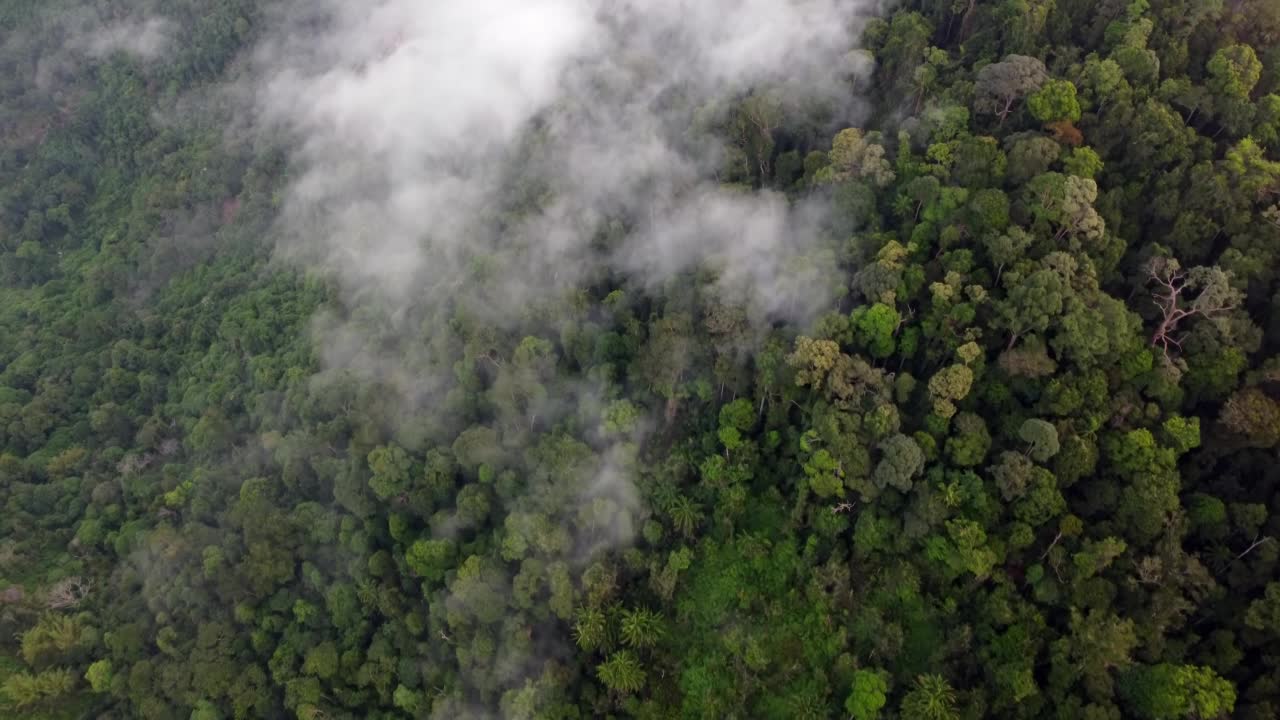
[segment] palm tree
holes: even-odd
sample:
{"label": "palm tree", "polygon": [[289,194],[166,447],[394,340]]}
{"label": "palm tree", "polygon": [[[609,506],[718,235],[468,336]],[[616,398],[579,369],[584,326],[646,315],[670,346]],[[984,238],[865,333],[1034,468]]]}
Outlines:
{"label": "palm tree", "polygon": [[650,610],[642,608],[635,610],[628,610],[623,613],[621,628],[623,642],[628,646],[634,648],[646,648],[655,645],[661,638],[663,634],[662,619],[660,615]]}
{"label": "palm tree", "polygon": [[601,681],[612,691],[623,693],[632,693],[642,688],[645,682],[645,673],[638,659],[629,651],[623,650],[613,654],[603,663],[597,666],[597,674]]}
{"label": "palm tree", "polygon": [[700,507],[686,496],[681,496],[673,501],[670,513],[674,527],[686,537],[691,537],[695,528],[702,521],[702,512]]}
{"label": "palm tree", "polygon": [[903,699],[901,707],[901,716],[915,720],[954,720],[960,716],[955,707],[956,695],[954,690],[943,676],[930,674],[917,676],[915,686]]}
{"label": "palm tree", "polygon": [[604,613],[599,608],[581,608],[578,613],[573,630],[573,634],[579,647],[586,651],[592,651],[603,648],[607,643],[609,634],[607,620]]}

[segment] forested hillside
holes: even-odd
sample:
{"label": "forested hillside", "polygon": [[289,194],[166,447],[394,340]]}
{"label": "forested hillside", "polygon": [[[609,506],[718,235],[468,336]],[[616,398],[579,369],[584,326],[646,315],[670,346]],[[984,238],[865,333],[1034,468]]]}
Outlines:
{"label": "forested hillside", "polygon": [[5,0],[0,17],[0,716],[19,718],[437,718],[1274,719],[1280,711],[1280,5],[1276,0],[908,0],[883,6],[846,0],[485,1],[446,3],[261,0]]}

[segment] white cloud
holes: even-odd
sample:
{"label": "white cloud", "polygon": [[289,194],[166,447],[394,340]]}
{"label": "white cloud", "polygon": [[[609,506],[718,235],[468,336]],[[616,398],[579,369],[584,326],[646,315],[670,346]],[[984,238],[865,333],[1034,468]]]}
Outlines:
{"label": "white cloud", "polygon": [[145,59],[154,59],[161,55],[170,45],[175,27],[172,22],[163,18],[154,17],[143,19],[113,23],[94,30],[87,30],[77,37],[75,42],[92,56],[99,57],[118,51],[129,53]]}
{"label": "white cloud", "polygon": [[[801,226],[784,201],[768,194],[737,196],[719,195],[707,177],[720,148],[688,145],[687,128],[694,109],[762,85],[777,85],[793,96],[849,102],[843,76],[858,69],[848,57],[856,45],[857,3],[834,0],[755,0],[608,2],[601,0],[481,0],[465,3],[425,3],[391,0],[372,7],[326,4],[317,34],[315,16],[283,15],[294,30],[277,34],[259,51],[257,104],[267,125],[294,135],[301,172],[287,194],[284,255],[331,272],[353,296],[379,295],[402,303],[422,301],[423,291],[457,279],[472,256],[521,250],[525,267],[546,271],[512,279],[506,300],[516,308],[595,269],[585,249],[605,219],[620,216],[638,218],[644,231],[630,236],[619,257],[628,269],[670,274],[710,259],[725,267],[727,281],[757,284],[763,305],[773,306],[780,260],[808,248],[812,227]],[[517,182],[546,184],[547,201],[536,213],[496,222],[514,171]],[[531,165],[515,169],[534,122],[540,123]],[[680,226],[671,218],[691,220],[707,209],[715,213],[714,225]]]}

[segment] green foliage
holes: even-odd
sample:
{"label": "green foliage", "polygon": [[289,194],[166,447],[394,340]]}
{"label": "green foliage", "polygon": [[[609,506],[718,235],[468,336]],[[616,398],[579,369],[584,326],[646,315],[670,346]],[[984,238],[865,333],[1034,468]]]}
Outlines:
{"label": "green foliage", "polygon": [[8,676],[0,686],[0,690],[14,707],[24,709],[43,704],[52,704],[64,697],[74,689],[76,681],[73,671],[67,668],[45,670],[37,674],[21,673]]}
{"label": "green foliage", "polygon": [[987,65],[976,74],[974,88],[975,108],[978,112],[997,115],[1003,124],[1015,102],[1040,88],[1049,79],[1044,64],[1038,59],[1023,55],[1011,54],[1001,61]]}
{"label": "green foliage", "polygon": [[895,176],[890,163],[885,159],[883,146],[870,142],[861,129],[849,128],[839,132],[832,142],[832,148],[828,155],[828,164],[815,174],[814,181],[818,183],[842,182],[855,179],[866,179],[881,187],[885,186],[892,182]]}
{"label": "green foliage", "polygon": [[992,443],[992,439],[985,424],[979,416],[971,413],[960,413],[953,421],[954,434],[946,440],[946,452],[951,462],[960,467],[973,467],[982,463]]}
{"label": "green foliage", "polygon": [[106,659],[96,661],[89,665],[84,676],[89,683],[93,691],[97,693],[107,692],[109,690],[113,676],[113,666],[111,661]]}
{"label": "green foliage", "polygon": [[1065,80],[1049,80],[1027,98],[1027,106],[1033,116],[1042,123],[1049,123],[1064,120],[1073,122],[1081,120],[1081,108],[1077,100],[1077,90],[1075,84]]}
{"label": "green foliage", "polygon": [[1018,432],[1019,438],[1030,445],[1029,454],[1038,462],[1047,462],[1059,452],[1060,448],[1058,432],[1054,425],[1046,421],[1032,418],[1024,421],[1021,425]]}
{"label": "green foliage", "polygon": [[1231,684],[1209,668],[1189,665],[1179,666],[1163,663],[1152,666],[1142,666],[1128,672],[1121,685],[1122,693],[1137,716],[1154,720],[1174,720],[1178,718],[1213,718],[1229,716],[1233,712],[1237,695]]}
{"label": "green foliage", "polygon": [[75,618],[50,612],[41,616],[38,623],[21,635],[21,653],[24,660],[29,666],[40,667],[61,659],[65,659],[81,644],[84,630],[79,622]]}
{"label": "green foliage", "polygon": [[622,650],[614,653],[604,662],[597,666],[596,673],[602,683],[610,690],[621,693],[635,693],[645,686],[646,674],[638,659],[630,651]]}
{"label": "green foliage", "polygon": [[851,690],[845,702],[845,709],[854,720],[873,720],[878,717],[887,700],[888,685],[881,672],[865,670],[858,670],[854,675]]}
{"label": "green foliage", "polygon": [[452,542],[446,539],[420,539],[413,542],[406,552],[405,560],[411,570],[418,576],[432,582],[440,582],[444,577],[446,570],[452,566],[454,557],[454,546]]}
{"label": "green foliage", "polygon": [[831,454],[825,449],[820,449],[811,455],[810,459],[804,464],[804,470],[809,480],[809,485],[815,494],[822,498],[829,498],[842,493],[843,489],[842,475],[839,464]]}
{"label": "green foliage", "polygon": [[650,610],[642,608],[623,612],[620,626],[622,641],[629,647],[638,649],[651,647],[661,640],[664,631],[661,617]]}
{"label": "green foliage", "polygon": [[1263,597],[1252,601],[1245,616],[1245,622],[1248,627],[1260,631],[1264,631],[1275,634],[1280,628],[1280,583],[1268,581]]}
{"label": "green foliage", "polygon": [[332,642],[324,642],[308,650],[303,665],[303,672],[325,680],[332,678],[338,670],[339,657],[337,649]]}
{"label": "green foliage", "polygon": [[1198,417],[1186,418],[1179,415],[1175,415],[1166,419],[1161,426],[1167,438],[1167,442],[1179,455],[1201,446],[1200,422]]}
{"label": "green foliage", "polygon": [[886,358],[894,352],[896,344],[894,336],[902,319],[894,308],[878,303],[869,306],[858,308],[852,313],[851,318],[859,342],[875,358]]}
{"label": "green foliage", "polygon": [[1258,447],[1272,447],[1280,443],[1280,403],[1270,397],[1256,388],[1246,388],[1232,394],[1223,408],[1220,417],[1223,426],[1247,444]]}
{"label": "green foliage", "polygon": [[974,378],[974,373],[968,366],[957,364],[942,369],[931,378],[928,383],[929,394],[934,403],[934,412],[944,418],[948,418],[955,414],[955,407],[953,403],[966,397],[971,389]]}
{"label": "green foliage", "polygon": [[573,635],[579,647],[586,651],[593,651],[608,648],[611,644],[609,622],[604,611],[599,608],[589,607],[579,608],[573,627]]}
{"label": "green foliage", "polygon": [[1209,88],[1217,94],[1230,97],[1245,98],[1251,93],[1261,77],[1262,65],[1252,47],[1244,44],[1234,44],[1219,48],[1206,65],[1209,75]]}
{"label": "green foliage", "polygon": [[371,488],[380,499],[387,499],[406,491],[409,485],[410,461],[406,451],[395,445],[377,447],[369,453],[367,459],[371,475],[369,482]]}
{"label": "green foliage", "polygon": [[902,698],[901,711],[905,717],[920,718],[924,720],[957,720],[960,716],[956,709],[956,693],[944,678],[938,675],[926,674],[917,677],[911,690]]}
{"label": "green foliage", "polygon": [[876,467],[873,477],[880,489],[889,486],[905,492],[910,490],[914,478],[919,475],[924,465],[924,456],[918,444],[911,438],[900,434],[889,437],[881,446],[882,456]]}
{"label": "green foliage", "polygon": [[1100,156],[1090,147],[1076,147],[1063,161],[1063,166],[1068,174],[1088,179],[1096,179],[1098,175],[1104,168],[1104,164]]}
{"label": "green foliage", "polygon": [[[759,55],[749,91],[640,55],[591,95],[599,118],[615,120],[612,96],[643,98],[640,146],[666,154],[620,193],[602,183],[599,205],[578,206],[595,170],[565,184],[562,168],[611,168],[607,151],[555,156],[582,131],[562,96],[452,176],[488,191],[456,209],[432,202],[421,228],[387,227],[348,208],[377,208],[390,188],[416,203],[421,127],[385,177],[357,143],[331,180],[357,180],[361,191],[311,218],[299,178],[335,172],[306,140],[320,125],[252,134],[218,88],[254,86],[263,56],[286,57],[276,12],[247,0],[106,3],[103,8],[19,0],[0,12],[0,486],[0,716],[42,718],[470,717],[953,718],[1273,718],[1280,707],[1280,552],[1274,455],[1280,443],[1280,94],[1280,10],[1274,1],[905,3],[868,19],[855,51],[843,18],[806,17],[832,72],[792,67],[789,53]],[[350,89],[416,62],[409,36],[361,38],[352,67],[326,79]],[[653,232],[695,245],[739,221],[753,232],[654,260]],[[128,50],[137,19],[153,18],[168,43],[150,60]],[[839,92],[808,94],[766,80],[840,77]],[[574,267],[549,266],[542,231],[574,249]],[[405,233],[404,256],[365,252],[385,232]],[[320,240],[342,236],[347,255],[337,273]],[[603,16],[604,34],[650,30]],[[311,33],[348,16],[297,18]]]}

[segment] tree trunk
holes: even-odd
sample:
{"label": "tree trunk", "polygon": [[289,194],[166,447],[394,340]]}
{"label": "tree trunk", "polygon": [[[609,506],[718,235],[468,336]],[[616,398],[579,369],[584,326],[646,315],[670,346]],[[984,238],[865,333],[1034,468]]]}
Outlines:
{"label": "tree trunk", "polygon": [[969,4],[962,19],[960,29],[958,41],[962,43],[967,39],[971,29],[972,16],[976,8],[976,0],[969,0]]}
{"label": "tree trunk", "polygon": [[1002,126],[1017,99],[1014,97],[1008,97],[1004,109],[999,112],[999,125]]}

